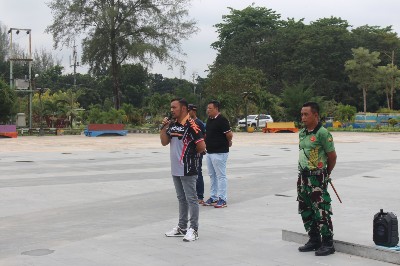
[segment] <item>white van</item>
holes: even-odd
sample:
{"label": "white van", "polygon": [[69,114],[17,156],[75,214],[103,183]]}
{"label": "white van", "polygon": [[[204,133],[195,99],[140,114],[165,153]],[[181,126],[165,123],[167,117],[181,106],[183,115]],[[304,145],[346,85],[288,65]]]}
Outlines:
{"label": "white van", "polygon": [[[250,126],[254,128],[261,128],[265,127],[266,123],[269,122],[273,122],[273,118],[269,115],[265,114],[260,114],[258,115],[248,115],[247,118],[247,126],[250,127]],[[239,119],[238,126],[239,128],[243,128],[246,127],[245,124],[245,118],[244,118],[240,120]]]}

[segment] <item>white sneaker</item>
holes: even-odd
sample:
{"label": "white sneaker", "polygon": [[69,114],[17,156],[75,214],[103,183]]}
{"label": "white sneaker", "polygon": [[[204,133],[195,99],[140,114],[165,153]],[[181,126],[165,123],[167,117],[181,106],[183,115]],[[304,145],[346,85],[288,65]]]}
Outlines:
{"label": "white sneaker", "polygon": [[198,236],[198,232],[192,228],[189,228],[189,230],[187,230],[187,232],[183,239],[183,241],[188,242],[194,241],[198,239],[199,238]]}
{"label": "white sneaker", "polygon": [[165,233],[166,236],[169,237],[181,237],[186,236],[184,235],[188,232],[187,231],[186,229],[182,229],[178,226],[174,227],[171,231]]}

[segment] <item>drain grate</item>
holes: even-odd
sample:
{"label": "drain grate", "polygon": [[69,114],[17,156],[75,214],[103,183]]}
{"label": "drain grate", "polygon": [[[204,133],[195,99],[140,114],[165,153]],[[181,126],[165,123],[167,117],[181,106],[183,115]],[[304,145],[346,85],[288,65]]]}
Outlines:
{"label": "drain grate", "polygon": [[15,161],[18,163],[31,163],[35,161],[24,160],[21,160],[19,161]]}
{"label": "drain grate", "polygon": [[362,177],[369,178],[379,178],[381,177],[371,176],[364,176]]}
{"label": "drain grate", "polygon": [[275,196],[286,197],[292,197],[292,196],[281,194],[275,194]]}

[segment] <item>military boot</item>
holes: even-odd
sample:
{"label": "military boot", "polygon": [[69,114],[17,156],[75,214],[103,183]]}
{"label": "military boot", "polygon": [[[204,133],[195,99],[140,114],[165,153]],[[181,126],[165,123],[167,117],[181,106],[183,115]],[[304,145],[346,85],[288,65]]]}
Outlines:
{"label": "military boot", "polygon": [[322,244],[321,246],[315,253],[316,256],[326,256],[334,253],[335,251],[334,245],[333,244],[333,240],[332,236],[327,236],[329,237],[323,237],[322,240]]}
{"label": "military boot", "polygon": [[317,228],[313,228],[309,231],[308,236],[309,234],[309,241],[304,245],[299,247],[298,250],[301,252],[305,252],[314,251],[320,248],[321,244],[321,237],[319,232]]}

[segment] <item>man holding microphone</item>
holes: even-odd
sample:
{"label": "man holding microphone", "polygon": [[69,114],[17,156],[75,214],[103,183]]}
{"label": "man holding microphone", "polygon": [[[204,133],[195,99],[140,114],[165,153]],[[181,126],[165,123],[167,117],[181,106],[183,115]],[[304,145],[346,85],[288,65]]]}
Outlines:
{"label": "man holding microphone", "polygon": [[[176,99],[171,100],[171,110],[172,118],[170,121],[166,116],[163,120],[163,125],[160,134],[160,138],[162,146],[170,145],[171,172],[179,204],[179,216],[178,225],[170,231],[164,234],[168,237],[179,237],[183,236],[183,241],[188,242],[198,240],[198,228],[199,212],[198,199],[196,191],[197,172],[199,155],[205,152],[206,148],[203,135],[199,127],[193,119],[191,119],[188,113],[188,103],[184,98]],[[190,220],[190,226],[187,225]]]}

